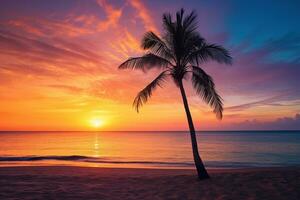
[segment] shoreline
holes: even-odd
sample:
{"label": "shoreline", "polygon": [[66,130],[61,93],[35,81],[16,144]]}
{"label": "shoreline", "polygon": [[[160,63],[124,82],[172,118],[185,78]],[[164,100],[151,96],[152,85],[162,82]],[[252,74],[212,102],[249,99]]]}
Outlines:
{"label": "shoreline", "polygon": [[[166,168],[160,167],[126,167],[104,166],[96,166],[90,165],[92,166],[86,165],[87,166],[81,165],[64,165],[56,164],[50,165],[46,163],[47,164],[41,165],[37,164],[37,165],[33,164],[25,165],[19,164],[21,165],[10,165],[6,166],[6,165],[0,166],[0,174],[2,170],[3,169],[10,170],[21,168],[27,169],[33,168],[37,168],[35,169],[42,168],[49,169],[53,168],[57,169],[62,168],[72,168],[76,169],[76,168],[80,170],[87,169],[104,170],[120,170],[129,171],[133,170],[144,171],[174,171],[189,172],[194,171],[196,174],[196,170],[194,167],[188,168],[175,168],[169,167],[171,168],[165,167]],[[207,171],[211,173],[227,173],[244,172],[261,171],[265,171],[284,170],[282,169],[289,170],[295,170],[299,169],[300,171],[300,165],[295,165],[291,166],[277,166],[255,167],[243,167],[239,168],[231,167],[206,167]]]}
{"label": "shoreline", "polygon": [[[97,163],[84,163],[86,162],[76,164],[72,163],[70,164],[68,161],[59,163],[46,161],[47,162],[33,161],[28,161],[16,162],[12,164],[10,162],[6,162],[2,161],[4,162],[0,162],[0,168],[22,168],[22,167],[26,168],[30,167],[37,168],[43,168],[52,167],[57,168],[61,167],[72,168],[87,168],[110,169],[119,169],[130,170],[128,169],[135,170],[133,169],[142,170],[168,170],[191,171],[196,171],[195,166],[184,167],[176,166],[160,166],[132,164],[128,165],[119,165],[108,163],[103,163],[100,165]],[[295,169],[300,168],[300,163],[295,165],[279,165],[267,166],[269,165],[263,166],[246,166],[240,167],[234,166],[226,167],[228,166],[221,167],[223,166],[214,167],[205,165],[205,168],[211,173],[235,172],[252,171],[266,171],[280,169],[282,168],[287,169]]]}
{"label": "shoreline", "polygon": [[0,199],[32,199],[122,199],[195,199],[292,199],[300,199],[300,167],[282,167],[262,168],[240,169],[208,169],[211,179],[201,181],[197,180],[196,171],[192,169],[152,169],[130,168],[111,168],[89,167],[59,166],[16,166],[14,167],[0,167]]}

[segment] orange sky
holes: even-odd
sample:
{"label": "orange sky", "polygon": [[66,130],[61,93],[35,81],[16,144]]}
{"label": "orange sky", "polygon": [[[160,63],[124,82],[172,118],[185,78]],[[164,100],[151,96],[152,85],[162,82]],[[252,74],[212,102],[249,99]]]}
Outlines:
{"label": "orange sky", "polygon": [[[175,87],[172,81],[163,89],[158,89],[148,103],[144,106],[138,115],[132,107],[132,102],[136,94],[140,90],[155,77],[158,71],[152,71],[146,74],[138,71],[121,71],[117,70],[118,65],[130,56],[140,55],[142,51],[138,46],[144,31],[151,30],[160,33],[160,17],[163,11],[162,7],[156,11],[149,9],[148,4],[140,0],[128,1],[114,4],[107,1],[98,0],[87,3],[81,2],[55,10],[49,7],[45,10],[36,8],[17,9],[13,12],[2,12],[0,35],[0,130],[96,130],[90,123],[95,119],[103,120],[103,124],[98,130],[187,130],[187,124],[179,90]],[[191,88],[189,83],[185,83],[194,120],[197,129],[205,129],[215,130],[244,128],[243,123],[273,123],[285,117],[290,120],[294,120],[294,116],[299,112],[299,98],[285,99],[280,92],[274,91],[270,94],[262,92],[238,92],[240,87],[248,88],[238,80],[243,79],[234,73],[232,77],[226,76],[231,67],[209,63],[207,70],[215,79],[217,87],[225,101],[225,115],[222,121],[217,120],[209,107],[202,103],[200,99]],[[234,59],[238,56],[231,45],[222,44],[233,52]],[[218,39],[221,34],[215,33],[217,42],[223,42]],[[257,79],[254,75],[251,80],[253,85]],[[277,103],[284,104],[280,108],[276,107]],[[268,81],[267,75],[264,80]]]}

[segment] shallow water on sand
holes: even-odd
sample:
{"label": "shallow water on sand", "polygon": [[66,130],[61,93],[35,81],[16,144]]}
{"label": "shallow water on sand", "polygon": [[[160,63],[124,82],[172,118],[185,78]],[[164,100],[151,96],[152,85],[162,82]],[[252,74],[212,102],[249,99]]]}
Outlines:
{"label": "shallow water on sand", "polygon": [[[0,166],[31,165],[67,165],[105,167],[131,167],[154,168],[189,168],[193,167],[193,161],[189,133],[187,132],[0,132]],[[199,150],[207,168],[235,168],[258,167],[289,166],[300,166],[300,131],[241,131],[227,132],[218,131],[214,132],[197,132]]]}

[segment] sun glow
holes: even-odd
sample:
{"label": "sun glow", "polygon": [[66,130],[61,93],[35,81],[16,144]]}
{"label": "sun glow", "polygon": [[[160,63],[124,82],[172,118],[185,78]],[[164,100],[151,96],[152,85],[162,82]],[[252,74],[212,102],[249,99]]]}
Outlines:
{"label": "sun glow", "polygon": [[102,125],[103,127],[104,121],[102,119],[96,118],[95,119],[91,119],[90,123],[92,127],[97,128],[101,127]]}

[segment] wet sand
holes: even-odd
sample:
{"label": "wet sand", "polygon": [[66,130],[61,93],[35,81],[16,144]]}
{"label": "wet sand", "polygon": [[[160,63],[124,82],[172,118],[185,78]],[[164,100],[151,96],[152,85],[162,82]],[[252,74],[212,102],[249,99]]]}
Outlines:
{"label": "wet sand", "polygon": [[29,167],[0,167],[0,199],[25,199],[92,199],[108,200],[127,199],[141,199],[145,200],[168,199],[197,199],[218,200],[229,199],[227,200],[259,199],[264,200],[269,199],[275,200],[279,199],[296,200],[300,199],[300,168],[273,168],[233,170],[209,170],[212,179],[201,181],[197,180],[194,170],[152,169],[133,169],[78,167],[56,166],[41,166],[37,167],[31,166]]}

